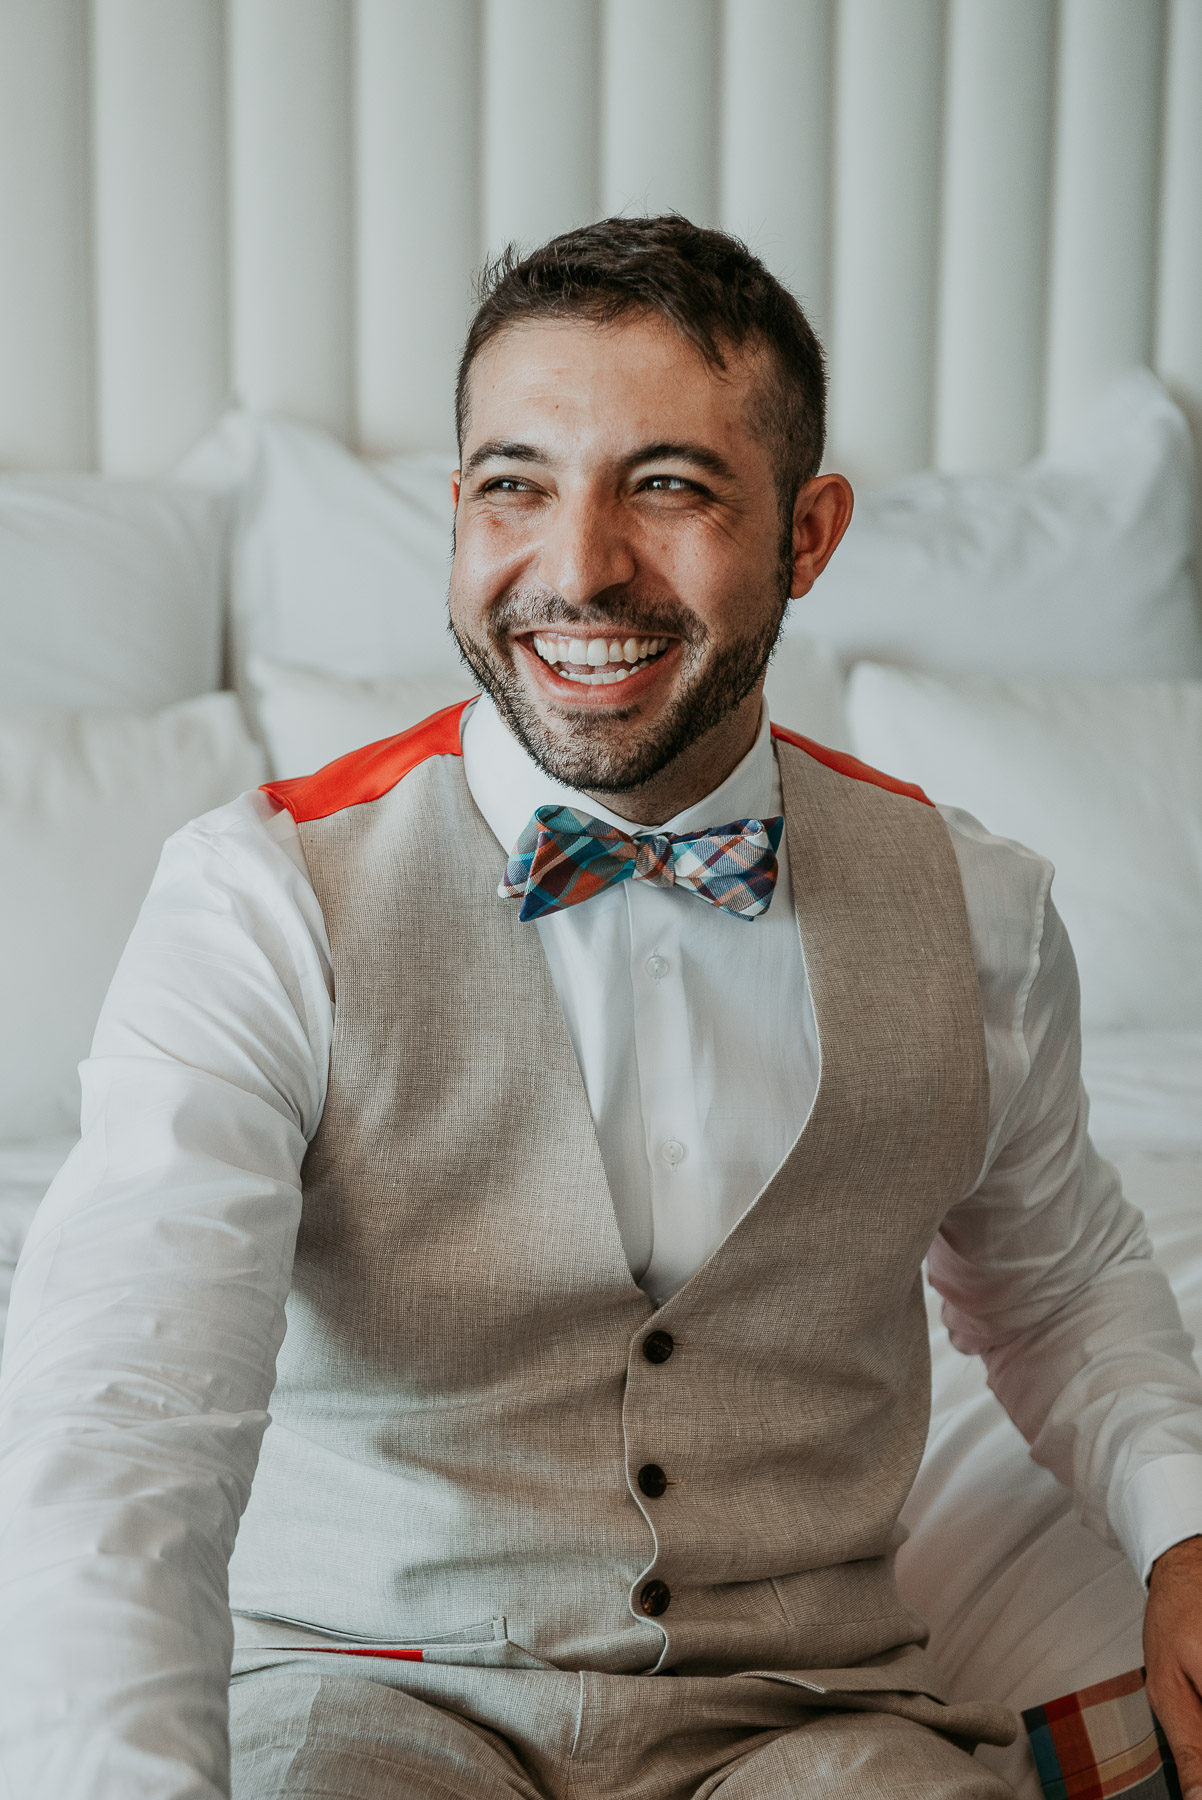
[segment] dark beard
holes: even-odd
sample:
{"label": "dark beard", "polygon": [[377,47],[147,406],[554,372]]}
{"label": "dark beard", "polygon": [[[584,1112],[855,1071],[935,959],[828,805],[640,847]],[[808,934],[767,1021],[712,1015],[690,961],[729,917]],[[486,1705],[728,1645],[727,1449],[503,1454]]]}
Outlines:
{"label": "dark beard", "polygon": [[[462,657],[483,689],[488,692],[509,729],[540,767],[565,786],[585,792],[617,793],[642,787],[720,723],[751,693],[761,678],[776,645],[788,601],[786,578],[773,616],[761,630],[706,655],[708,635],[692,613],[668,598],[646,603],[616,600],[601,607],[574,608],[557,596],[516,592],[499,602],[489,615],[489,640],[485,643],[451,627]],[[595,625],[598,636],[677,637],[682,643],[681,684],[672,704],[649,726],[630,728],[634,709],[612,713],[605,721],[562,716],[558,733],[549,731],[523,691],[506,644],[508,637],[537,625]]]}

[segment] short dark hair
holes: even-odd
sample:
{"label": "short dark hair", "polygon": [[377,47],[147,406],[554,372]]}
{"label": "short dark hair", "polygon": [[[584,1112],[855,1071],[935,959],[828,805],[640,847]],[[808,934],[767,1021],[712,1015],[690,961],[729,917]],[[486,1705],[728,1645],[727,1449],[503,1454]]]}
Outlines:
{"label": "short dark hair", "polygon": [[525,256],[512,244],[482,269],[477,286],[478,305],[461,355],[456,386],[456,426],[460,444],[466,422],[466,391],[471,368],[483,348],[507,327],[544,320],[581,317],[604,325],[632,312],[659,313],[695,346],[709,364],[724,369],[726,350],[763,346],[770,362],[758,394],[757,426],[772,448],[781,513],[790,515],[798,490],[820,468],[825,440],[826,371],[822,348],[798,301],[736,236],[696,225],[676,213],[652,217],[613,217],[561,234]]}

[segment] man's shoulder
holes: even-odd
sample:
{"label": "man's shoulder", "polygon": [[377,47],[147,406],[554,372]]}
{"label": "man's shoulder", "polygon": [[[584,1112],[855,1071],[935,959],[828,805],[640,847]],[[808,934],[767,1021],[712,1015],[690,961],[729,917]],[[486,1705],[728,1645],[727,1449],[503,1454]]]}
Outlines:
{"label": "man's shoulder", "polygon": [[[953,805],[940,804],[937,809],[946,825],[958,863],[978,971],[984,987],[996,996],[989,1010],[995,1015],[1018,1018],[1038,961],[1050,907],[1050,890],[1055,869],[1049,859],[1015,841],[992,833],[973,816]],[[1012,997],[1003,1004],[999,995],[1008,991]]]}
{"label": "man's shoulder", "polygon": [[265,784],[262,791],[288,812],[298,824],[309,823],[382,798],[421,765],[441,756],[462,757],[461,720],[469,700],[444,708],[400,734],[354,750],[308,776],[275,780]]}
{"label": "man's shoulder", "polygon": [[843,776],[916,801],[928,806],[933,804],[920,786],[893,777],[863,762],[848,753],[829,748],[786,728],[773,724],[771,730],[774,742],[800,752],[821,765]]}

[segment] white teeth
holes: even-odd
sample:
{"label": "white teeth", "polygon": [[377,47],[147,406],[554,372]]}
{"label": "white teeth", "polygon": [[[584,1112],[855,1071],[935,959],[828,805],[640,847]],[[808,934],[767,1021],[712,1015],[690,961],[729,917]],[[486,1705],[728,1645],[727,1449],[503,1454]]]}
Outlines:
{"label": "white teeth", "polygon": [[562,678],[579,684],[592,686],[603,685],[610,685],[626,680],[633,671],[626,669],[591,669],[587,670],[575,667],[570,667],[562,671]]}
{"label": "white teeth", "polygon": [[[587,639],[535,635],[531,640],[535,651],[543,660],[553,665],[560,665],[565,678],[596,684],[626,679],[638,662],[661,653],[669,640],[657,638],[643,639],[631,637],[624,640]],[[631,666],[608,669],[608,664],[625,664]]]}

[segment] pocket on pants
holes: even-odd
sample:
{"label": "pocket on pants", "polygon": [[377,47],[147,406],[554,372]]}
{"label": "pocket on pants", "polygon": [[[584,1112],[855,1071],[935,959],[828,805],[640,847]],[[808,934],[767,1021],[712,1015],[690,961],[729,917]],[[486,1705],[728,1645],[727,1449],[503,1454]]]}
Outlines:
{"label": "pocket on pants", "polygon": [[499,1615],[440,1634],[378,1637],[337,1631],[286,1617],[262,1613],[237,1612],[233,1614],[235,1645],[233,1672],[239,1674],[300,1655],[340,1656],[424,1663],[545,1670],[551,1667],[509,1638],[506,1618]]}

